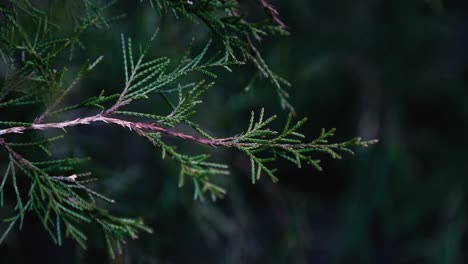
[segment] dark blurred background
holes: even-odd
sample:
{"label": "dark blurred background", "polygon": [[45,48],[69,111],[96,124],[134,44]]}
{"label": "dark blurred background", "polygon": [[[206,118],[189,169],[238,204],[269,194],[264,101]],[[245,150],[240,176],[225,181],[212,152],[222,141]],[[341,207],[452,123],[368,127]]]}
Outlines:
{"label": "dark blurred background", "polygon": [[[266,177],[253,186],[250,181],[248,160],[239,152],[219,149],[215,150],[178,141],[172,142],[188,153],[213,152],[216,160],[230,164],[232,174],[218,180],[229,192],[224,200],[199,202],[192,199],[192,186],[177,187],[178,167],[169,160],[161,161],[161,154],[141,138],[122,130],[103,126],[70,128],[68,141],[55,146],[57,152],[92,157],[91,170],[101,179],[95,187],[117,201],[110,209],[120,215],[142,217],[156,232],[152,235],[142,234],[138,240],[129,241],[116,263],[429,263],[467,263],[468,163],[468,3],[463,0],[396,0],[300,0],[272,1],[291,32],[291,36],[266,38],[260,46],[266,60],[275,72],[291,81],[290,96],[299,116],[310,117],[303,131],[311,137],[317,136],[322,128],[337,128],[336,141],[359,136],[368,139],[378,138],[380,143],[337,161],[323,156],[323,173],[310,168],[297,169],[286,163],[278,163],[280,182],[274,185]],[[131,36],[135,43],[144,42],[158,26],[161,30],[150,56],[180,57],[192,38],[198,51],[213,36],[206,28],[175,17],[170,13],[162,16],[138,1],[119,1],[108,13],[126,14],[126,18],[116,21],[109,30],[94,30],[86,34],[83,40],[87,50],[77,52],[76,68],[83,59],[79,54],[94,58],[104,54],[105,60],[79,86],[67,100],[72,103],[105,90],[120,91],[123,81],[119,34]],[[272,88],[267,81],[254,77],[254,66],[234,68],[234,73],[222,72],[215,86],[207,92],[195,120],[216,136],[232,135],[243,131],[247,125],[250,111],[265,107],[267,114],[278,114],[283,122],[288,114],[281,110]],[[104,241],[98,231],[89,229],[89,250],[82,250],[68,240],[63,247],[55,247],[37,219],[28,218],[22,231],[15,231],[0,248],[0,263],[107,263],[108,259]],[[250,20],[263,20],[264,15],[254,1],[240,1]],[[163,103],[156,100],[139,108],[162,113],[167,110]],[[253,77],[254,81],[248,92],[244,89]],[[215,39],[213,50],[220,46]]]}

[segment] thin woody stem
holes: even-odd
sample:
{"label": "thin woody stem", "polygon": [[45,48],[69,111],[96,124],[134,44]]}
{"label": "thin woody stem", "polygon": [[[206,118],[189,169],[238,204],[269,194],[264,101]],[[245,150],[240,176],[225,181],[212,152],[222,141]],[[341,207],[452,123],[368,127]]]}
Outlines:
{"label": "thin woody stem", "polygon": [[26,167],[28,167],[32,169],[37,169],[37,167],[32,164],[31,163],[31,162],[26,159],[10,147],[10,146],[4,139],[0,137],[0,145],[4,147],[6,150],[11,156],[13,158],[22,165]]}
{"label": "thin woody stem", "polygon": [[283,29],[287,28],[286,27],[286,26],[279,18],[279,14],[277,10],[270,4],[265,0],[257,0],[257,1],[261,6],[264,10],[267,15],[279,26]]}
{"label": "thin woody stem", "polygon": [[15,134],[21,134],[27,131],[32,130],[61,129],[63,129],[80,125],[89,125],[93,123],[101,122],[118,125],[127,128],[132,131],[135,130],[144,130],[157,132],[178,138],[192,141],[207,145],[214,146],[226,145],[224,139],[216,139],[212,140],[198,137],[174,131],[157,125],[153,123],[135,122],[109,117],[103,114],[97,114],[97,115],[66,121],[54,123],[33,124],[30,126],[18,126],[0,130],[0,135]]}
{"label": "thin woody stem", "polygon": [[[154,123],[134,122],[106,116],[102,113],[96,115],[72,120],[55,123],[33,124],[30,126],[18,126],[0,130],[0,135],[15,134],[20,134],[30,130],[63,129],[80,125],[88,125],[99,122],[118,125],[124,127],[141,135],[145,131],[149,131],[156,132],[177,138],[215,147],[219,146],[226,147],[244,148],[247,147],[258,147],[264,145],[274,148],[292,148],[296,149],[307,148],[318,148],[326,146],[332,148],[336,148],[340,147],[340,144],[315,144],[311,143],[295,144],[277,143],[239,142],[239,137],[234,137],[210,139],[202,138],[179,132],[159,126]],[[9,147],[1,137],[0,140],[0,145],[3,145],[8,151]]]}

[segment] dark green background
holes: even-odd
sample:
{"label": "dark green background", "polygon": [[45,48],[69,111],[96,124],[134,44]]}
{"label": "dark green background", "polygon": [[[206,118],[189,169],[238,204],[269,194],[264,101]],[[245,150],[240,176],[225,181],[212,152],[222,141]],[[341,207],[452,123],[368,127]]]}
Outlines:
{"label": "dark green background", "polygon": [[[286,163],[278,163],[280,182],[274,185],[266,177],[253,186],[249,179],[249,160],[237,151],[219,149],[215,150],[175,140],[171,141],[187,153],[212,152],[215,160],[228,163],[233,173],[219,180],[229,192],[225,199],[214,203],[192,200],[192,185],[177,189],[177,166],[169,160],[161,160],[160,153],[141,138],[124,130],[102,126],[72,128],[65,143],[56,144],[55,152],[93,157],[87,168],[101,179],[95,188],[116,199],[117,204],[108,207],[119,215],[140,216],[156,231],[153,235],[142,234],[139,240],[130,241],[116,263],[444,263],[465,263],[467,246],[468,128],[468,5],[463,0],[446,2],[415,0],[396,1],[378,0],[293,0],[273,2],[292,35],[285,37],[268,37],[259,45],[265,58],[275,72],[291,81],[290,96],[298,115],[310,118],[303,131],[312,138],[318,135],[321,128],[337,128],[336,140],[344,140],[358,135],[366,139],[378,138],[381,143],[340,160],[332,160],[324,156],[322,173],[310,167],[299,170]],[[84,36],[85,51],[78,51],[71,67],[77,66],[87,57],[94,58],[104,54],[104,60],[67,99],[70,104],[100,91],[120,91],[123,81],[123,68],[121,60],[120,33],[133,37],[134,43],[144,42],[158,26],[161,30],[150,56],[180,57],[192,38],[195,38],[195,50],[200,50],[212,35],[202,24],[195,25],[183,19],[176,20],[171,13],[162,16],[138,1],[118,1],[108,14],[126,13],[127,17],[117,21],[107,30],[93,30]],[[223,136],[239,133],[246,128],[250,112],[265,107],[267,114],[278,114],[283,122],[287,113],[281,110],[272,88],[264,79],[256,78],[250,91],[243,91],[255,71],[252,65],[234,68],[234,73],[219,71],[220,76],[215,86],[207,92],[195,120],[214,135]],[[6,243],[0,247],[0,263],[104,263],[108,261],[104,242],[99,231],[89,228],[89,249],[85,252],[68,240],[61,248],[55,248],[35,218],[28,218],[23,231],[12,233]],[[250,20],[264,19],[264,15],[253,1],[240,1]],[[154,100],[138,109],[162,113],[168,109],[162,101]],[[212,51],[220,47],[215,38]]]}

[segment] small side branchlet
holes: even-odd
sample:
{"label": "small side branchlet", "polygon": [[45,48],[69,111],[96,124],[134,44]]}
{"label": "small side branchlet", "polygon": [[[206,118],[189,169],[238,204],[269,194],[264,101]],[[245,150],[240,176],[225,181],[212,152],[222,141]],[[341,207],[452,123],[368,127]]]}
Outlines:
{"label": "small side branchlet", "polygon": [[293,106],[289,103],[289,95],[285,88],[290,86],[289,82],[275,73],[265,61],[257,47],[263,38],[269,35],[288,35],[287,26],[280,20],[278,11],[269,3],[265,0],[257,0],[257,2],[264,11],[268,19],[259,23],[247,21],[244,15],[239,12],[239,4],[237,0],[201,0],[193,1],[179,0],[175,1],[169,0],[149,0],[152,6],[162,13],[169,10],[173,14],[187,18],[196,23],[199,21],[207,26],[220,41],[223,45],[224,49],[224,59],[227,61],[233,61],[251,64],[255,66],[260,76],[268,80],[273,88],[280,101],[282,108],[295,113]]}

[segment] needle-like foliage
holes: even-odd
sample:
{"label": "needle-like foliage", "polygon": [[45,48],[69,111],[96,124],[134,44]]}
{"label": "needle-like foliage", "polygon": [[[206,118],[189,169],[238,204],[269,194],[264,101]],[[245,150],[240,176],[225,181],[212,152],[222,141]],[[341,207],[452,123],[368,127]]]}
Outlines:
{"label": "needle-like foliage", "polygon": [[[65,139],[65,134],[50,137],[40,131],[46,130],[73,133],[73,127],[103,123],[126,129],[145,139],[161,152],[162,158],[170,158],[180,167],[179,186],[189,181],[194,186],[194,199],[204,199],[206,193],[214,200],[225,195],[226,190],[217,184],[215,177],[229,174],[228,165],[212,162],[208,153],[193,155],[183,153],[167,138],[174,138],[210,147],[238,149],[250,160],[252,183],[258,181],[261,175],[266,175],[273,181],[277,181],[273,162],[281,157],[299,167],[307,163],[321,171],[316,153],[327,153],[333,158],[341,158],[340,153],[351,153],[351,147],[364,147],[375,141],[362,141],[358,138],[340,143],[328,143],[335,130],[324,131],[315,139],[309,139],[298,131],[306,119],[293,123],[291,113],[280,131],[273,130],[272,123],[276,116],[266,118],[262,109],[256,119],[254,112],[245,131],[230,137],[218,138],[205,132],[192,118],[196,113],[197,106],[202,103],[203,93],[213,87],[215,83],[202,80],[189,82],[184,78],[191,73],[199,73],[211,80],[216,79],[216,69],[224,69],[241,64],[236,58],[234,48],[239,49],[244,58],[254,62],[275,84],[283,101],[285,94],[279,83],[283,80],[271,72],[251,42],[251,38],[259,39],[271,26],[248,23],[237,14],[235,1],[151,1],[160,10],[172,9],[188,17],[196,16],[204,21],[225,44],[225,51],[211,56],[210,42],[195,56],[189,49],[177,64],[167,57],[148,58],[148,52],[157,35],[157,31],[144,46],[133,43],[131,38],[121,35],[122,55],[123,82],[119,93],[107,94],[103,91],[93,91],[95,95],[73,105],[63,104],[64,99],[89,72],[97,69],[102,57],[84,63],[70,82],[63,77],[68,68],[56,66],[64,54],[72,54],[74,45],[80,45],[80,35],[91,27],[108,27],[111,20],[101,13],[111,5],[99,6],[87,1],[77,1],[73,5],[82,4],[84,10],[80,17],[74,16],[75,30],[67,37],[57,38],[56,32],[61,30],[51,18],[50,11],[43,11],[26,1],[9,1],[9,6],[0,8],[0,20],[3,24],[0,30],[0,52],[2,63],[6,69],[0,88],[0,109],[34,107],[40,114],[31,111],[27,120],[10,120],[6,114],[0,117],[0,148],[4,154],[6,167],[0,185],[0,199],[3,207],[5,193],[15,194],[14,216],[2,220],[7,225],[0,239],[0,245],[14,226],[22,227],[24,218],[31,213],[37,218],[57,245],[62,245],[64,236],[72,239],[85,248],[87,237],[83,230],[85,224],[93,224],[101,229],[111,256],[120,251],[127,238],[136,238],[140,231],[152,232],[140,219],[121,218],[113,215],[95,200],[101,200],[114,204],[112,199],[93,189],[89,184],[98,179],[92,177],[92,172],[82,170],[88,159],[80,157],[57,157],[49,147],[54,142]],[[128,107],[155,96],[160,96],[170,105],[168,113],[130,111]],[[284,26],[278,18],[275,10],[264,1],[259,1],[279,28],[283,30]],[[66,113],[80,108],[82,116],[68,120]],[[178,131],[177,126],[181,123],[193,128],[193,133]],[[39,140],[30,140],[14,136],[18,134],[31,134]],[[228,17],[218,16],[219,10],[228,13]],[[33,156],[28,149],[41,150]],[[170,97],[176,93],[178,99],[174,103]],[[34,162],[35,157],[43,158]]]}
{"label": "needle-like foliage", "polygon": [[230,60],[246,62],[253,64],[257,69],[261,76],[269,80],[275,90],[278,97],[283,108],[294,113],[294,109],[288,100],[289,95],[285,88],[290,86],[289,82],[272,71],[269,65],[266,63],[257,47],[259,42],[266,36],[275,34],[284,35],[289,34],[284,23],[279,19],[279,15],[274,7],[264,0],[256,0],[262,9],[263,8],[268,18],[260,22],[249,22],[239,10],[240,6],[237,0],[195,0],[191,1],[183,0],[149,0],[152,5],[161,12],[170,11],[178,17],[183,16],[196,23],[200,21],[207,26],[222,43],[224,47],[224,56],[225,60]]}

